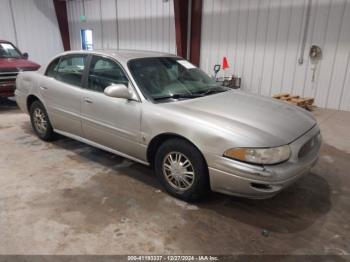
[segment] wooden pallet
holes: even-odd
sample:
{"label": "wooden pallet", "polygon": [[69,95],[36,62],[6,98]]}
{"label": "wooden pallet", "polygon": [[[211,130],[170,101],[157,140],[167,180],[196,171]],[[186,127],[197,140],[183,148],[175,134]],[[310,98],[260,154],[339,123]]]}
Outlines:
{"label": "wooden pallet", "polygon": [[304,98],[295,95],[293,96],[288,93],[281,93],[271,96],[276,99],[277,99],[293,104],[304,108],[311,111],[313,108],[314,98]]}

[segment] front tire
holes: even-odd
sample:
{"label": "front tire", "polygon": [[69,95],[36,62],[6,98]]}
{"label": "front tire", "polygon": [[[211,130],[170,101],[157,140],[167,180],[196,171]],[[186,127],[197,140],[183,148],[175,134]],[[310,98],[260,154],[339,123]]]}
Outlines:
{"label": "front tire", "polygon": [[30,107],[30,115],[32,127],[36,134],[39,138],[45,141],[50,141],[54,140],[55,136],[55,134],[51,125],[48,115],[44,106],[41,102],[37,100],[32,103]]}
{"label": "front tire", "polygon": [[176,138],[168,140],[161,145],[156,153],[155,162],[155,171],[167,191],[172,195],[186,201],[193,201],[198,200],[204,196],[210,191],[208,169],[205,161],[200,151],[190,143],[183,139]]}

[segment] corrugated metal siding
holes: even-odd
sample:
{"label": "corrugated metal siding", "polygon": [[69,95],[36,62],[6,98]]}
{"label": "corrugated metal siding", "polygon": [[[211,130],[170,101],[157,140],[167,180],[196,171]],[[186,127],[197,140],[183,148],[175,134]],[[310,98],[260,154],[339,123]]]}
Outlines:
{"label": "corrugated metal siding", "polygon": [[[106,49],[111,48],[148,50],[161,51],[171,53],[176,53],[175,38],[175,26],[174,19],[173,0],[165,2],[161,0],[85,0],[68,1],[68,17],[72,49],[81,49],[80,29],[92,29],[93,33],[94,49]],[[87,19],[84,23],[80,21],[80,16],[84,14],[84,5],[85,7],[85,14]]]}
{"label": "corrugated metal siding", "polygon": [[[288,92],[303,96],[311,96],[316,98],[316,106],[339,109],[350,111],[350,69],[349,65],[350,53],[350,0],[322,0],[312,1],[309,26],[304,55],[304,63],[299,66],[298,61],[304,29],[305,18],[308,0],[234,0],[204,0],[203,13],[201,59],[201,67],[212,75],[214,64],[221,63],[222,57],[227,56],[231,66],[226,73],[227,77],[233,73],[241,75],[244,90],[263,95],[269,95],[281,92]],[[315,75],[315,82],[312,81],[312,67],[308,58],[309,48],[314,44],[321,46],[323,53],[323,58],[317,65]]]}
{"label": "corrugated metal siding", "polygon": [[[22,52],[28,52],[31,59],[43,65],[56,54],[63,51],[63,47],[52,0],[2,0],[0,3],[0,39],[9,40],[18,46]],[[13,12],[13,21],[12,19],[11,12]]]}
{"label": "corrugated metal siding", "polygon": [[15,28],[11,15],[11,11],[10,0],[5,0],[0,2],[0,39],[10,41],[17,45],[16,41],[17,42],[14,28]]}

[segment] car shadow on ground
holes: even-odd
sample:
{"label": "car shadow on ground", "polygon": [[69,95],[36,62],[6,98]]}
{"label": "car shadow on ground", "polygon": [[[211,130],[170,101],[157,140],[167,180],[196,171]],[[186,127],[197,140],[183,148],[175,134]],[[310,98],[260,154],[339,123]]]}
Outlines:
{"label": "car shadow on ground", "polygon": [[7,113],[10,111],[14,111],[19,109],[18,108],[17,103],[16,103],[14,98],[9,98],[11,99],[0,97],[0,114]]}
{"label": "car shadow on ground", "polygon": [[[213,211],[219,215],[259,228],[267,230],[271,232],[286,233],[292,233],[304,230],[325,214],[331,209],[330,192],[330,187],[327,181],[319,175],[314,173],[310,173],[302,178],[295,184],[283,191],[275,197],[264,200],[255,200],[223,195],[218,193],[212,193],[207,197],[199,202],[192,203],[203,210]],[[155,189],[163,190],[156,176],[151,168],[128,160],[124,158],[87,145],[71,139],[60,136],[52,144],[58,147],[75,153],[74,159],[80,162],[92,161],[110,170],[108,174],[124,175],[139,181]],[[23,127],[27,134],[35,135],[32,130],[28,121]]]}
{"label": "car shadow on ground", "polygon": [[302,178],[293,185],[272,198],[263,200],[257,200],[234,197],[230,197],[220,194],[213,193],[207,201],[200,204],[201,208],[211,209],[224,216],[233,218],[243,223],[274,232],[283,233],[292,233],[301,231],[307,228],[311,225],[320,217],[329,212],[331,208],[330,193],[330,188],[328,182],[322,177],[314,173],[310,173]]}

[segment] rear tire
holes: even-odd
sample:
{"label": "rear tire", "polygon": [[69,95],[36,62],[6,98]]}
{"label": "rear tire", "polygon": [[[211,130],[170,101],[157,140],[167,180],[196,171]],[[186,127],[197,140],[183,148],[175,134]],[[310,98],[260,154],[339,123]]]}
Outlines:
{"label": "rear tire", "polygon": [[36,134],[39,138],[45,141],[51,141],[55,139],[55,134],[51,125],[48,115],[44,106],[41,102],[37,100],[32,103],[30,107],[30,115],[32,127]]}
{"label": "rear tire", "polygon": [[210,191],[208,169],[204,158],[199,150],[190,143],[183,139],[174,138],[166,141],[161,145],[157,151],[155,158],[155,171],[160,180],[168,193],[180,199],[187,201],[195,201],[201,199]]}

